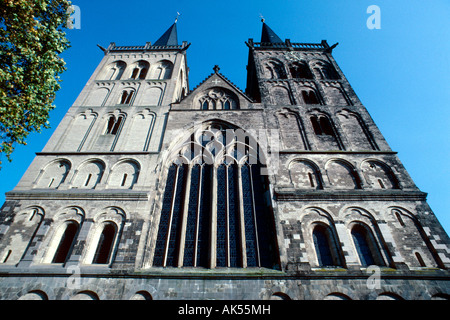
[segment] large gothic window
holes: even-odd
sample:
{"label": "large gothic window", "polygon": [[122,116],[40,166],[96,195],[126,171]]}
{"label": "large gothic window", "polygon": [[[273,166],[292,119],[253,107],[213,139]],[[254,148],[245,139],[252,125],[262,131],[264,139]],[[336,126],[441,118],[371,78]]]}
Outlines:
{"label": "large gothic window", "polygon": [[275,268],[277,264],[273,215],[267,195],[268,189],[267,177],[260,173],[263,166],[256,143],[251,142],[250,136],[242,139],[236,135],[231,140],[228,135],[232,135],[236,132],[229,127],[219,125],[215,125],[197,130],[183,146],[168,167],[167,175],[153,262],[153,266],[175,266],[215,268],[220,267],[258,267]]}

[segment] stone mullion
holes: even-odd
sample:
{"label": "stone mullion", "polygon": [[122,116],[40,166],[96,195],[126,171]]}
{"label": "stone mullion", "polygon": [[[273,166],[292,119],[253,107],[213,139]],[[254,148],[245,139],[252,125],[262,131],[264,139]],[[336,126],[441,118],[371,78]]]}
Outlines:
{"label": "stone mullion", "polygon": [[164,267],[166,267],[168,248],[169,248],[170,234],[172,223],[173,213],[176,196],[177,187],[179,182],[179,179],[178,179],[180,167],[178,166],[175,174],[174,181],[175,181],[173,189],[171,206],[169,218],[169,221],[167,229],[167,235],[165,241],[164,247],[164,251],[162,265]]}
{"label": "stone mullion", "polygon": [[185,245],[185,241],[187,222],[188,213],[189,205],[189,199],[191,182],[191,175],[192,167],[191,163],[188,167],[188,171],[186,175],[185,188],[184,195],[185,199],[183,209],[182,207],[181,219],[180,240],[178,245],[178,249],[177,266],[179,267],[183,266],[184,251]]}

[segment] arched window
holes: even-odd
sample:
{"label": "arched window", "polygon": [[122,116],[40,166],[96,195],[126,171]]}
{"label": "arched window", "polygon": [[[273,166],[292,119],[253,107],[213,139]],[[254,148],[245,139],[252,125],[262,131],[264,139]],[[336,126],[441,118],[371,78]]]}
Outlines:
{"label": "arched window", "polygon": [[315,115],[310,117],[311,123],[313,127],[314,131],[316,135],[329,135],[334,136],[334,132],[332,128],[332,126],[328,117],[324,116],[319,116]]}
{"label": "arched window", "polygon": [[104,74],[103,79],[106,80],[120,80],[124,71],[126,68],[126,63],[122,61],[116,61],[107,66],[103,74]]}
{"label": "arched window", "polygon": [[143,60],[141,60],[133,64],[131,73],[130,78],[131,79],[141,79],[139,80],[145,79],[146,76],[150,66],[148,62]]}
{"label": "arched window", "polygon": [[108,120],[105,132],[104,134],[108,134],[115,135],[117,134],[119,130],[123,120],[123,116],[121,115],[120,115],[116,118],[114,115],[110,115],[108,119]]}
{"label": "arched window", "polygon": [[313,79],[312,73],[311,72],[309,68],[306,64],[302,62],[303,63],[297,62],[292,63],[289,68],[292,78],[298,78],[309,79]]}
{"label": "arched window", "polygon": [[415,252],[416,259],[418,260],[420,266],[422,267],[426,267],[426,265],[420,253],[419,252]]}
{"label": "arched window", "polygon": [[319,266],[323,267],[336,266],[341,266],[340,258],[339,257],[333,235],[329,227],[319,224],[314,228],[313,233],[313,240],[317,258]]}
{"label": "arched window", "polygon": [[330,80],[339,80],[340,78],[339,74],[337,72],[332,65],[331,66],[328,62],[322,61],[315,61],[311,63],[311,66],[314,74],[317,79],[321,79],[321,80],[325,79]]}
{"label": "arched window", "polygon": [[314,90],[301,90],[302,94],[303,100],[305,104],[320,104],[316,94]]}
{"label": "arched window", "polygon": [[134,94],[134,90],[129,89],[127,90],[123,90],[122,93],[120,100],[120,104],[130,104],[131,102],[131,100]]}
{"label": "arched window", "polygon": [[272,60],[274,61],[269,61],[265,63],[266,73],[270,79],[287,79],[286,73],[284,67],[284,65],[279,61]]}
{"label": "arched window", "polygon": [[78,232],[79,226],[77,222],[73,221],[68,221],[64,226],[65,230],[61,237],[59,244],[55,253],[52,263],[65,263],[70,255],[72,249]]}
{"label": "arched window", "polygon": [[191,139],[179,152],[177,158],[168,169],[153,262],[153,266],[182,266],[215,268],[220,267],[257,267],[276,268],[276,248],[270,198],[264,195],[269,191],[267,177],[261,174],[263,167],[255,150],[255,143],[246,137],[234,137],[233,144],[224,145],[227,140],[224,134],[231,134],[224,125],[212,125],[191,135]]}
{"label": "arched window", "polygon": [[365,227],[360,224],[356,224],[352,229],[351,232],[353,240],[360,262],[362,266],[379,265],[385,265],[382,261],[380,251],[379,253],[378,247],[372,234],[372,232]]}
{"label": "arched window", "polygon": [[105,223],[101,234],[98,243],[97,248],[95,252],[94,258],[92,263],[97,264],[108,264],[110,260],[114,242],[116,235],[117,229],[115,224],[110,222]]}

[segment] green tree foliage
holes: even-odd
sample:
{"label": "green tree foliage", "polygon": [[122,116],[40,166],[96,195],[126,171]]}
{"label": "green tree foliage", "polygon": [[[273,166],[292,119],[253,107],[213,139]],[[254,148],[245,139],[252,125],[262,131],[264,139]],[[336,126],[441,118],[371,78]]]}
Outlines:
{"label": "green tree foliage", "polygon": [[0,157],[3,153],[11,162],[11,155],[16,144],[26,145],[26,139],[30,132],[40,132],[42,128],[49,128],[49,112],[55,107],[53,103],[56,91],[60,88],[60,80],[59,76],[65,69],[65,62],[59,55],[70,46],[63,30],[69,17],[68,10],[70,2],[66,0],[0,0],[0,140]]}

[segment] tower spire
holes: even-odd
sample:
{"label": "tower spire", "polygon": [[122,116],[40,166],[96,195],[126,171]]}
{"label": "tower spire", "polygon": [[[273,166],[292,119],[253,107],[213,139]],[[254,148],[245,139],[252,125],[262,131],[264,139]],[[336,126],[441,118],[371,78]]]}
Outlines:
{"label": "tower spire", "polygon": [[283,42],[271,28],[265,23],[265,19],[262,17],[261,21],[263,24],[262,28],[261,41],[263,43],[283,43]]}
{"label": "tower spire", "polygon": [[178,45],[177,32],[177,25],[178,15],[174,23],[169,28],[154,44],[154,46],[176,46]]}

